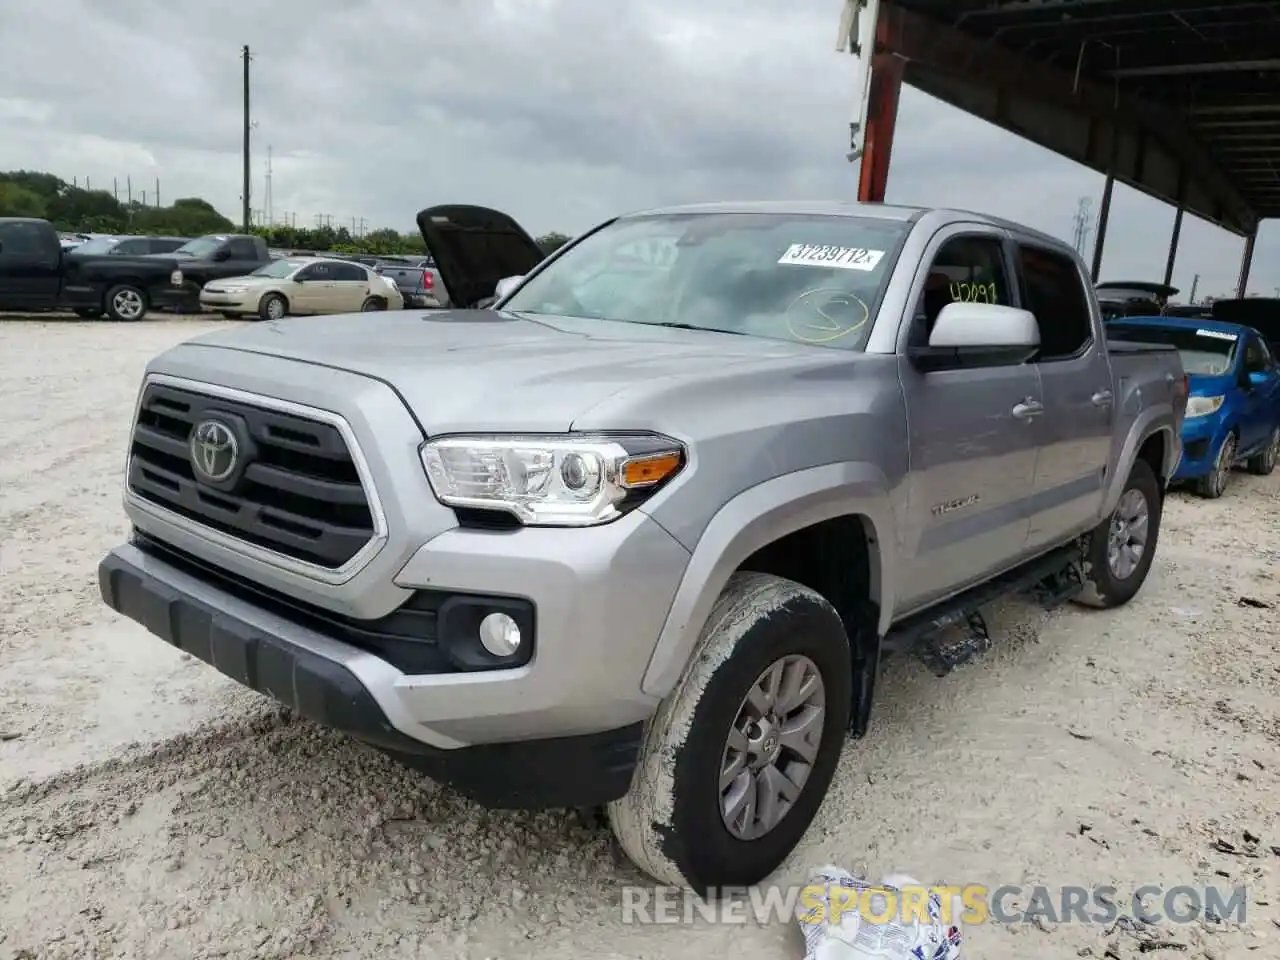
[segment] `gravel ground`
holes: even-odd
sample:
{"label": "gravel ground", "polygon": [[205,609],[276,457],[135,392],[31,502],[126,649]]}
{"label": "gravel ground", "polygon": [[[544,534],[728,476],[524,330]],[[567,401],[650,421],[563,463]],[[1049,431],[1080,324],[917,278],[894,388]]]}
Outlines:
{"label": "gravel ground", "polygon": [[[626,925],[620,907],[622,886],[644,882],[594,817],[572,812],[520,815],[486,813],[357,743],[289,716],[104,609],[97,596],[95,563],[126,532],[118,488],[131,408],[143,364],[156,352],[215,324],[172,319],[128,325],[52,322],[0,324],[0,905],[0,957],[457,957],[799,958],[802,944],[789,925]],[[1137,599],[1122,611],[1042,610],[1011,602],[991,613],[996,646],[985,659],[939,681],[911,661],[890,665],[869,739],[850,746],[820,818],[779,878],[792,883],[822,862],[911,874],[926,882],[1116,886],[1124,894],[1144,884],[1250,885],[1249,923],[1169,928],[1161,934],[1189,958],[1280,957],[1280,717],[1280,479],[1238,475],[1220,502],[1174,495],[1151,579]],[[1041,928],[991,924],[971,930],[966,956],[986,960],[1137,957],[1149,932],[1077,924]]]}

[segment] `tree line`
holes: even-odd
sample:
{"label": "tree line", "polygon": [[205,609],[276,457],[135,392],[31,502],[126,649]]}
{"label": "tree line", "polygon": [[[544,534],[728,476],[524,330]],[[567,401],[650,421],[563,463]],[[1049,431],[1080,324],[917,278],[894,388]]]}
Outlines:
{"label": "tree line", "polygon": [[[0,217],[28,217],[48,219],[59,231],[94,233],[192,237],[208,234],[240,232],[238,227],[201,197],[176,199],[170,206],[148,206],[138,202],[121,202],[110,191],[83,189],[47,172],[19,170],[0,173]],[[263,237],[271,247],[340,253],[360,253],[373,255],[420,254],[426,252],[421,236],[383,228],[357,236],[344,227],[323,226],[312,228],[277,225],[252,228],[252,232]],[[545,253],[550,253],[569,240],[567,236],[555,232],[536,238]]]}

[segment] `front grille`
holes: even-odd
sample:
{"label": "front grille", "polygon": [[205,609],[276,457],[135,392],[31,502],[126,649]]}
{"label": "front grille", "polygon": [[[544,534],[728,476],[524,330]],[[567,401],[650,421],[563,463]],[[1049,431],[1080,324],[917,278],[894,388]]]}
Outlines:
{"label": "front grille", "polygon": [[[303,562],[330,569],[340,568],[371,540],[375,532],[372,513],[354,461],[341,433],[333,425],[235,400],[206,395],[153,382],[145,388],[132,438],[127,485],[136,496],[212,529]],[[233,417],[248,434],[247,466],[231,488],[216,488],[198,482],[191,464],[190,436],[197,423],[209,416]]]}

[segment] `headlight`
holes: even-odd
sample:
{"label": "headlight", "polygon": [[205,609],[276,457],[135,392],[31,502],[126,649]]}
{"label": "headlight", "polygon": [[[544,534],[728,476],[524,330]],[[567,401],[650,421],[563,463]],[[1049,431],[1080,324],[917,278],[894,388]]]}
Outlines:
{"label": "headlight", "polygon": [[185,277],[180,269],[176,269],[171,272],[170,279],[171,285],[176,286],[181,286]]}
{"label": "headlight", "polygon": [[1186,418],[1201,417],[1215,413],[1222,405],[1224,401],[1224,395],[1216,396],[1193,396],[1188,398],[1185,415]]}
{"label": "headlight", "polygon": [[640,503],[678,473],[686,461],[684,448],[676,441],[658,435],[478,437],[446,437],[426,442],[419,453],[436,498],[448,506],[505,511],[530,526],[588,526],[610,522]]}

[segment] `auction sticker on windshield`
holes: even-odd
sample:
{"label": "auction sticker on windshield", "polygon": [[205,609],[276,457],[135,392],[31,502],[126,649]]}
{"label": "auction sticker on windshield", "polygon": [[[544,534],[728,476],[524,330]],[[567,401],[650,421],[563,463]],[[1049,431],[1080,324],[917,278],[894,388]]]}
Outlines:
{"label": "auction sticker on windshield", "polygon": [[857,270],[868,272],[873,271],[883,257],[886,251],[831,245],[801,244],[792,244],[777,262],[784,265],[799,265]]}
{"label": "auction sticker on windshield", "polygon": [[1196,331],[1197,335],[1212,338],[1234,342],[1238,339],[1237,335],[1225,332],[1205,329],[1201,328]]}

